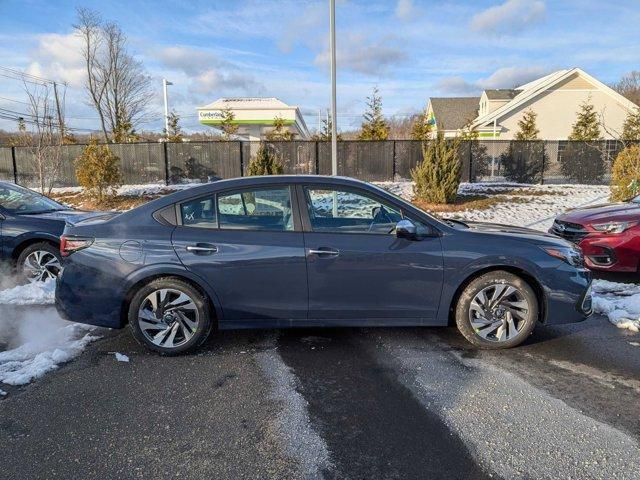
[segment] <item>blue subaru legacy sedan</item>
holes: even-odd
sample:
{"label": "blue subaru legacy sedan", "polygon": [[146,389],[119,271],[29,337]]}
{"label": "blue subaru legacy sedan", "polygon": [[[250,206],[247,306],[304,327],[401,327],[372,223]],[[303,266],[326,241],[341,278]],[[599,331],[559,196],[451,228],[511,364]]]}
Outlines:
{"label": "blue subaru legacy sedan", "polygon": [[65,266],[56,288],[56,305],[64,319],[118,329],[129,325],[137,341],[162,354],[181,354],[199,346],[214,329],[326,326],[441,326],[454,324],[471,344],[483,348],[510,348],[524,341],[538,323],[551,324],[581,321],[591,313],[590,276],[579,248],[559,238],[534,230],[496,225],[438,220],[405,201],[373,185],[347,178],[312,176],[267,176],[224,180],[175,193],[113,217],[85,219],[66,225],[61,246]]}
{"label": "blue subaru legacy sedan", "polygon": [[32,282],[41,281],[57,277],[61,267],[59,240],[68,218],[77,216],[86,212],[76,211],[27,188],[6,182],[0,182],[0,259],[16,270],[20,279]]}

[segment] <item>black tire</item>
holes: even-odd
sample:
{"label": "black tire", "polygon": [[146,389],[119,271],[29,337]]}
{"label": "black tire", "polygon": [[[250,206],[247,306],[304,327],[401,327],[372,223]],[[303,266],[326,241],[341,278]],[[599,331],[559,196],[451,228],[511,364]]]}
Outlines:
{"label": "black tire", "polygon": [[[49,271],[52,275],[57,276],[60,271],[60,267],[62,263],[62,259],[59,248],[47,242],[39,242],[28,246],[19,255],[16,262],[16,272],[21,279],[27,282],[34,281],[32,276],[30,276],[25,267],[25,260],[31,255],[39,252],[43,252],[47,255],[54,256],[58,263],[58,267],[50,268]],[[43,277],[42,281],[46,279]]]}
{"label": "black tire", "polygon": [[[521,277],[505,271],[493,271],[482,275],[470,282],[465,288],[459,298],[455,308],[455,318],[457,327],[461,334],[474,346],[484,349],[501,349],[514,347],[523,342],[532,332],[536,325],[539,315],[538,299],[532,287]],[[483,338],[472,325],[471,318],[472,302],[476,296],[491,286],[503,284],[514,287],[520,296],[527,301],[526,311],[528,315],[517,323],[517,332],[512,338],[501,340]],[[494,324],[500,321],[493,317]]]}
{"label": "black tire", "polygon": [[[133,336],[140,344],[158,353],[169,356],[182,354],[192,351],[201,345],[209,336],[213,324],[208,299],[199,291],[186,281],[172,277],[164,277],[152,281],[141,287],[134,295],[129,305],[128,314],[128,319]],[[153,343],[142,330],[138,313],[149,295],[158,290],[171,290],[185,294],[193,303],[198,316],[198,323],[192,336],[182,344],[169,348]]]}

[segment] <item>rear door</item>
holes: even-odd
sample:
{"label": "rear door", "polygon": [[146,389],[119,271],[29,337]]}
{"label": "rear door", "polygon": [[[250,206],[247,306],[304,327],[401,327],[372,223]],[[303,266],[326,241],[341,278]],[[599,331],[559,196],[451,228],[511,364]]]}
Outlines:
{"label": "rear door", "polygon": [[404,215],[400,207],[376,196],[364,189],[309,185],[299,191],[302,217],[305,227],[305,243],[307,254],[309,293],[309,319],[363,319],[375,324],[377,319],[385,319],[380,323],[404,322],[407,318],[427,320],[436,316],[443,283],[443,259],[440,239],[428,225],[417,222],[422,235],[418,241],[397,238],[394,232],[395,225]]}
{"label": "rear door", "polygon": [[308,299],[305,252],[299,216],[294,209],[292,189],[289,185],[279,185],[230,190],[185,202],[179,205],[179,224],[173,235],[173,243],[178,255],[187,268],[205,278],[216,292],[223,309],[225,321],[303,319],[307,316]]}

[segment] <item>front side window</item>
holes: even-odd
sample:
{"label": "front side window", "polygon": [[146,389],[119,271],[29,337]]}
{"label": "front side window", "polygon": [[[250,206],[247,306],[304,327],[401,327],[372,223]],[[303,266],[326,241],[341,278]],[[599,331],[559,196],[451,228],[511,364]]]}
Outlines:
{"label": "front side window", "polygon": [[213,197],[204,197],[181,204],[181,211],[182,225],[185,226],[203,228],[216,228],[217,226],[214,199]]}
{"label": "front side window", "polygon": [[289,186],[281,188],[271,188],[244,190],[235,192],[231,192],[218,195],[218,223],[220,228],[235,229],[280,231],[290,231],[294,229],[291,205],[291,198]]}
{"label": "front side window", "polygon": [[390,204],[383,202],[362,192],[356,192],[347,190],[316,188],[307,188],[306,193],[308,209],[312,230],[322,232],[365,233],[388,234],[393,232],[398,221],[403,218],[400,210]]}
{"label": "front side window", "polygon": [[49,212],[53,211],[64,210],[64,206],[48,198],[28,189],[22,187],[16,186],[0,185],[0,205],[10,213],[19,214],[32,214]]}

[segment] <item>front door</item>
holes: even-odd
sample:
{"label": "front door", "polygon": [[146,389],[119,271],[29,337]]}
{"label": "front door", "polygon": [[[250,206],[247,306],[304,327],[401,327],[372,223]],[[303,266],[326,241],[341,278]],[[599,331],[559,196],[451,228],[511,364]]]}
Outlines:
{"label": "front door", "polygon": [[292,213],[291,190],[289,186],[261,187],[226,192],[185,202],[180,205],[181,225],[177,227],[173,235],[173,244],[181,260],[186,267],[206,279],[215,291],[222,306],[225,321],[303,319],[307,316],[308,299],[305,254],[302,231]]}
{"label": "front door", "polygon": [[[376,319],[384,319],[385,324],[396,319],[399,323],[408,318],[427,320],[436,316],[443,282],[443,261],[440,237],[424,235],[417,241],[397,238],[394,231],[396,223],[404,217],[401,208],[365,190],[308,186],[303,189],[308,216],[305,240],[307,255],[309,294],[309,319],[362,319],[375,323]],[[428,233],[429,226],[419,223],[422,233]]]}

